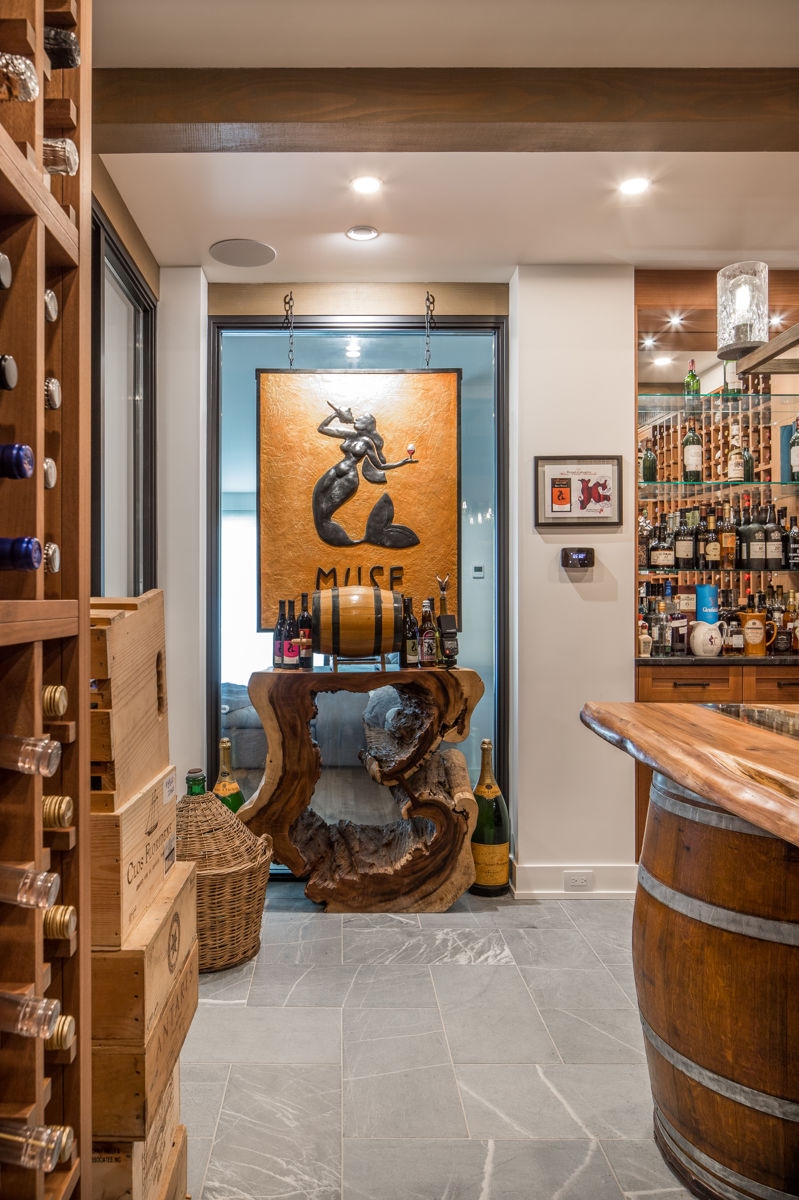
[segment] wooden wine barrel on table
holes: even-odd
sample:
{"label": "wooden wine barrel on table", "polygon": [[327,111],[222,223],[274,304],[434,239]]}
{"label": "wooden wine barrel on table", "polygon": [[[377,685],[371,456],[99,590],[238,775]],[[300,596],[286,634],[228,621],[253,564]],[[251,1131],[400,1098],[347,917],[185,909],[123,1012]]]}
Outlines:
{"label": "wooden wine barrel on table", "polygon": [[402,598],[401,593],[367,587],[350,586],[332,588],[313,592],[311,609],[313,651],[345,657],[368,657],[395,652],[400,649],[402,633]]}
{"label": "wooden wine barrel on table", "polygon": [[665,1158],[693,1191],[702,1196],[772,1200],[799,1196],[799,849],[656,773],[653,778],[634,914],[633,949],[636,983],[654,1102],[655,1137]]}

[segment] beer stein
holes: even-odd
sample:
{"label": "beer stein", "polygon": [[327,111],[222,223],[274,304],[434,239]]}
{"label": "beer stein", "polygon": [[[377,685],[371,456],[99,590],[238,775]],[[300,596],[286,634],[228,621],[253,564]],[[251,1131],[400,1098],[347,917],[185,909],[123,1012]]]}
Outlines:
{"label": "beer stein", "polygon": [[744,656],[765,656],[767,647],[772,643],[776,635],[776,626],[774,622],[767,619],[765,612],[746,609],[737,614],[744,634]]}

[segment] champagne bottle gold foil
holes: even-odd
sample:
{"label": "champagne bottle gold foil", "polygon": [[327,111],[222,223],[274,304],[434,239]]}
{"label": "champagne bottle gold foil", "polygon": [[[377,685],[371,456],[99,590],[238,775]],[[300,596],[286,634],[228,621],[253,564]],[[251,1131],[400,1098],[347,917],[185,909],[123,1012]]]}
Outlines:
{"label": "champagne bottle gold foil", "polygon": [[77,911],[72,905],[56,905],[45,911],[43,917],[43,928],[45,937],[55,939],[67,939],[75,933],[77,928]]}
{"label": "champagne bottle gold foil", "polygon": [[43,800],[43,823],[45,829],[68,828],[73,822],[74,808],[72,797],[60,795],[44,795]]}
{"label": "champagne bottle gold foil", "polygon": [[57,1020],[54,1031],[46,1043],[46,1050],[67,1050],[75,1040],[76,1028],[74,1016],[62,1014]]}
{"label": "champagne bottle gold foil", "polygon": [[63,717],[66,713],[68,705],[68,698],[67,689],[62,685],[45,685],[42,690],[43,717],[52,719]]}

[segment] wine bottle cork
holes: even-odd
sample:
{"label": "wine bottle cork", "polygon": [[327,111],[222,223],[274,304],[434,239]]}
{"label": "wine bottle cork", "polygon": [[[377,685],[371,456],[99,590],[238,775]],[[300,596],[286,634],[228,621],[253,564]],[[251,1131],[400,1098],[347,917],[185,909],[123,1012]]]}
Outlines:
{"label": "wine bottle cork", "polygon": [[55,905],[43,913],[43,929],[45,938],[58,939],[67,939],[75,933],[77,928],[77,912],[73,905]]}
{"label": "wine bottle cork", "polygon": [[76,1030],[76,1024],[73,1016],[63,1013],[57,1020],[53,1033],[46,1043],[46,1050],[67,1050],[75,1040]]}
{"label": "wine bottle cork", "polygon": [[51,719],[57,719],[63,717],[66,713],[68,705],[68,695],[67,690],[64,686],[60,685],[45,685],[42,690],[43,717]]}
{"label": "wine bottle cork", "polygon": [[72,796],[56,795],[44,795],[43,800],[43,827],[51,829],[66,828],[73,824],[74,808]]}

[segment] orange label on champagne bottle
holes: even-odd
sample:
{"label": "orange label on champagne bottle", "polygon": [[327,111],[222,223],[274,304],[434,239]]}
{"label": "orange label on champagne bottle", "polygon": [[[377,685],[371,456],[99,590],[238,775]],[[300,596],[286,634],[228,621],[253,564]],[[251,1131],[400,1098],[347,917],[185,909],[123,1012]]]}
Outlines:
{"label": "orange label on champagne bottle", "polygon": [[478,886],[489,887],[503,886],[509,882],[509,843],[489,844],[471,842],[476,875],[475,882]]}

